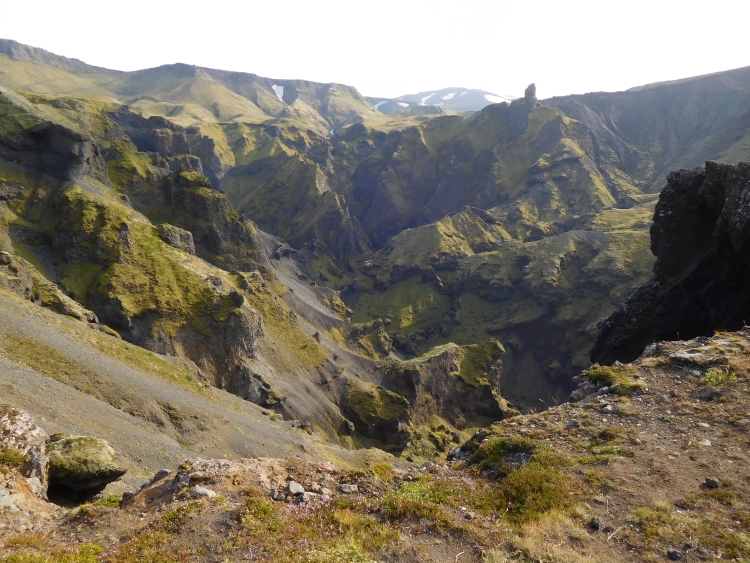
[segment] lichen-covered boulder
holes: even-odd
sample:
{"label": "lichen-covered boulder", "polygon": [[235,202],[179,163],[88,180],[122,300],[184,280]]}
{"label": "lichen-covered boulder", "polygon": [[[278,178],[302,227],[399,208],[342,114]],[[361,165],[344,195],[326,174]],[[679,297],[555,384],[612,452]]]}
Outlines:
{"label": "lichen-covered boulder", "polygon": [[50,487],[61,486],[77,491],[84,495],[93,495],[104,489],[108,483],[115,481],[125,474],[126,470],[122,468],[117,464],[115,452],[104,440],[86,436],[72,436],[51,441],[47,447],[47,454],[49,458],[49,479]]}

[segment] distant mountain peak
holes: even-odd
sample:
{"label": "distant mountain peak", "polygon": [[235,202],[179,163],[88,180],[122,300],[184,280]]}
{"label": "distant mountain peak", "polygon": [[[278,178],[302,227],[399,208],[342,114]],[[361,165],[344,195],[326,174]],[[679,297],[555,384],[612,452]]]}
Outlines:
{"label": "distant mountain peak", "polygon": [[476,112],[491,104],[509,102],[517,98],[517,96],[505,95],[499,95],[482,90],[459,87],[452,87],[436,90],[432,90],[400,96],[392,99],[371,97],[367,98],[379,112],[389,114],[395,114],[404,113],[416,107],[423,106],[441,107],[450,110],[460,112]]}

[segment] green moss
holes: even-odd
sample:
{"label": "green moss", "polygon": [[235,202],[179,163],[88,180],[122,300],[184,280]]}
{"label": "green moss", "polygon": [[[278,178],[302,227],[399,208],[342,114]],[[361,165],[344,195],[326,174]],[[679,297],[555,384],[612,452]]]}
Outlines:
{"label": "green moss", "polygon": [[66,291],[74,297],[79,302],[85,304],[88,292],[97,275],[101,272],[102,266],[98,264],[88,263],[77,263],[67,268],[62,275],[61,282]]}
{"label": "green moss", "polygon": [[642,381],[633,380],[634,372],[632,367],[626,365],[616,367],[602,366],[598,366],[586,372],[585,376],[595,383],[603,384],[609,387],[611,392],[623,395],[628,395],[642,392],[646,386]]}
{"label": "green moss", "polygon": [[358,415],[362,421],[378,420],[396,421],[408,414],[409,403],[403,396],[378,386],[362,382],[357,382],[352,384],[346,394],[348,408]]}
{"label": "green moss", "polygon": [[431,284],[420,282],[418,278],[411,278],[394,285],[384,292],[378,292],[362,296],[356,305],[353,321],[363,323],[379,318],[391,317],[393,320],[387,332],[403,336],[409,336],[426,329],[436,326],[450,309],[451,303],[450,297],[441,293]]}
{"label": "green moss", "polygon": [[501,358],[505,351],[502,345],[497,340],[490,340],[490,341],[478,344],[474,344],[462,347],[459,374],[462,380],[472,387],[476,387],[489,384],[488,375],[489,369]]}
{"label": "green moss", "polygon": [[127,138],[121,138],[114,141],[111,148],[113,149],[108,155],[115,154],[115,158],[105,158],[109,178],[116,187],[123,188],[136,179],[145,179],[150,172],[150,157],[145,153],[139,152],[133,144]]}

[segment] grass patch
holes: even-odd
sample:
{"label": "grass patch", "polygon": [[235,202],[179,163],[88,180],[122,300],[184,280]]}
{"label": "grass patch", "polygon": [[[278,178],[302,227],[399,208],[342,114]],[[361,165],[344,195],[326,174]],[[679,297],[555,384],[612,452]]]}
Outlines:
{"label": "grass patch", "polygon": [[0,451],[0,465],[13,468],[17,468],[22,466],[26,463],[28,459],[26,455],[17,449],[12,448]]}
{"label": "grass patch", "polygon": [[629,395],[641,392],[647,387],[643,382],[635,380],[633,376],[633,370],[628,366],[619,366],[615,367],[605,366],[598,366],[588,371],[585,375],[593,382],[604,385],[609,387],[611,392],[623,395]]}
{"label": "grass patch", "polygon": [[468,463],[475,465],[482,469],[487,468],[496,470],[505,463],[506,455],[518,453],[533,454],[536,449],[535,443],[528,438],[521,436],[510,436],[506,437],[493,437],[488,439],[479,446]]}
{"label": "grass patch", "polygon": [[113,494],[94,501],[92,503],[93,506],[107,507],[114,508],[119,508],[122,499],[122,495]]}

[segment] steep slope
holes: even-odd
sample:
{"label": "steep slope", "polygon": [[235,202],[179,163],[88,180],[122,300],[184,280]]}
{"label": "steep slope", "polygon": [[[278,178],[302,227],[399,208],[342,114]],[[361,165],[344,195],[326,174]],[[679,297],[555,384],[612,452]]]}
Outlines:
{"label": "steep slope", "polygon": [[[415,563],[449,561],[507,563],[512,561],[617,562],[621,561],[742,560],[750,556],[748,505],[750,494],[747,445],[750,333],[744,330],[691,341],[659,343],[633,364],[593,369],[581,374],[572,400],[540,413],[515,416],[481,430],[451,454],[452,462],[394,466],[373,458],[355,470],[301,455],[285,459],[254,458],[237,460],[193,458],[159,472],[132,493],[104,497],[66,513],[32,493],[19,450],[3,451],[0,487],[4,506],[33,507],[31,512],[0,511],[0,560],[91,560],[100,556],[113,563],[125,563],[134,560],[214,562],[217,553],[229,560],[249,558],[286,562],[374,561]],[[682,360],[697,345],[710,350],[703,364],[686,367]],[[8,409],[3,409],[0,428],[14,427]],[[13,440],[23,451],[30,438]],[[49,421],[36,420],[47,430]]]}
{"label": "steep slope", "polygon": [[750,312],[748,299],[750,295],[747,258],[748,230],[750,223],[746,204],[750,185],[750,164],[741,163],[734,166],[707,161],[705,168],[675,172],[669,175],[667,185],[661,193],[651,229],[651,248],[656,258],[652,279],[640,288],[614,313],[604,321],[591,354],[593,361],[609,364],[617,360],[627,361],[636,357],[653,341],[712,335],[715,330],[735,330],[744,326]]}
{"label": "steep slope", "polygon": [[[375,351],[382,333],[376,326],[356,326],[342,320],[327,306],[347,311],[334,291],[298,283],[306,278],[304,262],[284,266],[282,261],[293,249],[259,230],[235,212],[228,199],[201,175],[204,160],[191,153],[191,145],[200,149],[209,137],[154,116],[147,119],[116,103],[99,99],[13,93],[0,89],[0,198],[2,258],[0,284],[18,295],[78,319],[94,328],[148,349],[184,360],[195,378],[295,420],[320,437],[352,447],[372,444],[408,457],[440,455],[467,437],[468,430],[502,417],[507,407],[500,395],[497,378],[502,351],[478,354],[469,346],[434,351],[422,364],[401,368],[387,350]],[[423,405],[436,403],[447,388],[454,399],[433,413]],[[288,275],[292,267],[300,273],[296,279]]]}
{"label": "steep slope", "polygon": [[594,93],[576,96],[552,98],[543,102],[559,109],[567,115],[585,124],[591,132],[597,162],[608,160],[630,177],[632,182],[643,190],[652,192],[661,189],[668,171],[701,165],[705,160],[718,160],[732,162],[748,158],[750,147],[747,136],[750,93],[750,67],[671,82],[653,84],[615,93]]}

